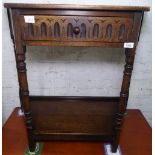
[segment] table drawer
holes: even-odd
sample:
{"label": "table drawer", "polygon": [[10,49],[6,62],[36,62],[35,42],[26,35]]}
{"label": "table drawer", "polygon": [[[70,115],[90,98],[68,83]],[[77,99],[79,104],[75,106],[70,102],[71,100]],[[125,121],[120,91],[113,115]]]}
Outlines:
{"label": "table drawer", "polygon": [[40,15],[36,15],[34,16],[35,22],[33,23],[26,23],[24,19],[24,15],[20,15],[20,22],[22,30],[22,39],[25,40],[48,40],[69,41],[93,41],[114,42],[126,42],[129,37],[130,31],[132,30],[133,20],[132,18],[120,17],[96,17],[74,16],[56,16]]}

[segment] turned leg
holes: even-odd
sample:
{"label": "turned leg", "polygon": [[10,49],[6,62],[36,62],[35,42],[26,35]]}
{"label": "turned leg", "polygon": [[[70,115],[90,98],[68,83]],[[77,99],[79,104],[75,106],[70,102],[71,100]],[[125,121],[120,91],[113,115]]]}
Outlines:
{"label": "turned leg", "polygon": [[[13,43],[15,56],[16,64],[17,65],[16,51],[15,44],[15,40],[14,36],[13,31],[11,20],[11,18],[10,9],[7,8],[8,22],[9,23],[10,35]],[[21,108],[22,112],[24,112],[22,101],[21,90],[19,86],[19,96]],[[19,73],[18,75],[18,82],[19,80]],[[16,65],[16,67],[17,67],[17,66]]]}
{"label": "turned leg", "polygon": [[126,58],[125,60],[126,62],[124,70],[123,79],[120,95],[118,110],[117,114],[116,112],[116,117],[114,127],[114,131],[112,147],[112,152],[116,152],[118,147],[119,142],[120,134],[121,127],[123,123],[123,118],[125,111],[126,113],[126,109],[129,93],[130,81],[132,73],[134,61],[135,53],[135,48],[131,49],[125,49],[125,54]]}
{"label": "turned leg", "polygon": [[20,96],[22,101],[22,105],[24,110],[24,112],[26,119],[26,125],[28,137],[29,147],[30,152],[34,152],[36,147],[36,145],[33,132],[32,119],[30,106],[29,97],[29,93],[27,79],[26,71],[25,56],[25,48],[21,48],[20,51],[21,49],[20,53],[16,53],[17,70],[18,71],[19,79],[20,92]]}
{"label": "turned leg", "polygon": [[[21,107],[24,112],[26,120],[26,125],[28,137],[29,148],[30,152],[34,152],[36,148],[36,144],[34,135],[33,130],[34,129],[32,124],[31,107],[30,109],[29,95],[28,84],[27,80],[26,67],[25,58],[26,46],[23,46],[23,43],[21,37],[22,34],[21,33],[19,16],[20,18],[18,10],[16,10],[12,11],[12,16],[14,23],[11,23],[11,18],[10,11],[11,10],[7,9],[8,16],[10,29],[10,34],[14,44],[14,50],[15,54],[17,71],[18,75],[19,89],[19,95],[21,103]],[[12,32],[13,28],[14,26],[14,33]],[[12,26],[13,24],[13,27]]]}
{"label": "turned leg", "polygon": [[129,93],[130,81],[132,73],[134,61],[136,48],[138,41],[141,27],[141,23],[144,15],[139,12],[135,12],[134,15],[133,32],[132,30],[131,34],[128,39],[128,42],[133,42],[134,44],[134,48],[126,48],[125,50],[126,62],[123,76],[123,80],[121,89],[120,96],[119,104],[116,116],[114,127],[114,131],[112,147],[112,152],[116,152],[117,150],[118,145],[120,136],[120,130],[123,123],[123,120],[124,114],[126,111],[127,104]]}

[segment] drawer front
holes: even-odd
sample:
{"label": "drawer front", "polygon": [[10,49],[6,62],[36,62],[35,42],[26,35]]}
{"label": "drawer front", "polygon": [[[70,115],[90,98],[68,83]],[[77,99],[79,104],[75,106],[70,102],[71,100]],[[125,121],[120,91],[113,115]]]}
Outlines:
{"label": "drawer front", "polygon": [[24,17],[22,14],[20,17],[20,22],[22,30],[22,39],[25,40],[41,40],[72,41],[93,41],[114,42],[126,42],[132,29],[133,22],[133,18],[117,17],[95,17],[73,16],[48,16],[36,15],[34,16],[35,20],[35,23],[25,23]]}

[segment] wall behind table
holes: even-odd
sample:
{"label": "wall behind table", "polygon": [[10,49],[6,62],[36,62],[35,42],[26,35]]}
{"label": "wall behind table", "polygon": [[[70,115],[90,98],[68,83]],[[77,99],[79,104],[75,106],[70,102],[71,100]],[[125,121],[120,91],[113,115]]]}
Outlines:
{"label": "wall behind table", "polygon": [[[102,96],[106,95],[110,96],[115,95],[119,95],[121,82],[123,73],[124,59],[124,50],[118,49],[115,52],[113,49],[95,48],[52,47],[27,47],[27,65],[30,94],[39,95],[63,95],[70,96],[68,95]],[[151,73],[152,67],[152,42],[151,38],[152,30],[152,16],[151,12],[145,13],[140,39],[137,50],[134,67],[133,74],[131,81],[130,94],[128,104],[128,108],[137,108],[141,110],[150,124],[151,126],[152,106],[152,71]],[[14,108],[20,105],[19,101],[17,76],[13,45],[10,36],[7,16],[5,7],[3,10],[3,25],[2,29],[3,35],[3,68],[3,124],[5,122]],[[104,0],[95,0],[97,1],[90,0],[89,4],[102,5],[151,5],[151,0],[144,1],[130,0],[125,1],[117,0],[119,1],[112,0],[108,1]],[[86,0],[50,0],[38,0],[37,3],[76,4],[88,4]],[[20,0],[3,0],[3,3],[9,2],[12,3],[20,3]],[[36,0],[28,0],[30,1],[23,0],[22,3],[36,3]]]}

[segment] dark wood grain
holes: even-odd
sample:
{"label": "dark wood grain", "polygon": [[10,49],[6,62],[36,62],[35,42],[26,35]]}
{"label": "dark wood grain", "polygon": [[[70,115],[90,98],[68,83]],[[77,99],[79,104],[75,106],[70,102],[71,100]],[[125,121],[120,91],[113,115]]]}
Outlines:
{"label": "dark wood grain", "polygon": [[[76,135],[78,134],[79,136],[85,134],[90,135],[97,135],[95,134],[112,136],[113,119],[114,120],[117,108],[118,107],[119,97],[108,98],[100,97],[36,97],[31,97],[30,95],[30,100],[32,115],[32,119],[34,126],[34,132],[36,133],[57,134],[61,133],[63,137],[63,133],[68,135],[68,140],[69,138],[69,134]],[[60,135],[59,137],[63,140],[63,139]],[[91,139],[91,136],[90,137],[89,139]],[[93,140],[95,139],[94,137]]]}
{"label": "dark wood grain", "polygon": [[21,9],[25,8],[30,9],[28,8],[39,9],[56,9],[60,10],[63,9],[70,10],[68,9],[79,10],[111,10],[109,11],[113,10],[117,10],[120,11],[118,10],[133,11],[149,11],[150,9],[150,7],[148,6],[121,6],[105,5],[81,5],[75,4],[77,5],[73,4],[32,4],[16,3],[5,3],[4,6],[8,8],[16,8]]}
{"label": "dark wood grain", "polygon": [[12,12],[13,24],[15,36],[15,43],[16,51],[15,49],[16,62],[17,74],[18,72],[19,87],[20,99],[21,99],[24,112],[24,113],[26,117],[26,126],[28,135],[29,147],[30,151],[32,152],[35,150],[36,144],[34,141],[33,129],[32,118],[30,109],[29,94],[28,84],[26,71],[25,54],[26,50],[26,46],[24,46],[22,45],[22,41],[20,35],[21,37],[21,32],[19,28],[20,27],[19,18],[19,13],[17,10]]}
{"label": "dark wood grain", "polygon": [[109,47],[122,48],[124,47],[124,43],[116,43],[110,42],[109,44],[109,42],[95,41],[97,42],[93,41],[88,41],[90,42],[84,41],[73,41],[75,42],[71,41],[73,42],[57,41],[23,41],[23,45],[36,46],[68,46],[83,47]]}
{"label": "dark wood grain", "polygon": [[[136,49],[136,45],[135,46],[135,47],[130,49],[125,49],[125,61],[126,63],[124,67],[123,78],[120,95],[120,99],[119,103],[118,112],[116,118],[115,126],[114,131],[114,137],[113,147],[113,151],[116,151],[119,140],[121,127],[123,123],[123,116],[126,110],[129,94],[130,81],[131,79],[134,62],[135,57]],[[135,44],[136,44],[138,43],[138,39],[140,34],[140,30],[143,16],[143,14],[139,13],[135,13],[134,19],[133,30],[129,39],[132,40],[134,40]]]}
{"label": "dark wood grain", "polygon": [[[68,16],[51,16],[35,15],[35,22],[34,24],[30,23],[25,23],[23,14],[20,17],[21,28],[22,30],[22,39],[31,41],[32,40],[46,40],[70,42],[80,41],[84,42],[93,41],[98,42],[96,41],[105,42],[119,42],[126,42],[130,36],[130,33],[132,29],[133,22],[133,18],[131,16],[130,18],[124,17],[90,17]],[[124,26],[124,32],[123,30],[120,37],[119,34],[120,36],[121,27]],[[83,32],[83,25],[85,28],[85,32]],[[44,33],[43,30],[43,24],[44,26]],[[69,31],[69,28],[73,30]]]}
{"label": "dark wood grain", "polygon": [[[133,110],[127,110],[128,115],[125,118],[120,139],[120,144],[121,150],[123,155],[152,155],[152,131],[150,126],[149,126],[141,112],[138,110],[132,109]],[[16,108],[13,112],[12,114],[4,125],[2,131],[2,154],[5,155],[20,155],[24,154],[24,152],[28,144],[27,137],[27,135],[25,125],[25,119],[24,117],[20,117],[16,114],[19,108]],[[44,145],[42,155],[97,155],[105,155],[103,147],[103,142],[86,142],[80,141],[76,142],[70,141],[52,141],[48,142],[44,142]],[[18,128],[16,125],[14,124],[18,124]]]}
{"label": "dark wood grain", "polygon": [[[28,137],[29,147],[30,151],[34,152],[37,141],[46,140],[98,140],[107,141],[112,143],[112,151],[115,152],[119,143],[120,131],[123,123],[123,119],[126,109],[129,92],[130,82],[134,61],[136,47],[138,43],[144,12],[145,11],[149,11],[149,7],[143,6],[110,6],[78,5],[64,5],[42,4],[5,3],[4,5],[7,9],[10,29],[10,34],[14,44],[14,46],[19,85],[19,95],[26,119],[25,119]],[[126,62],[123,77],[122,85],[119,98],[91,97],[33,97],[29,95],[29,91],[26,71],[25,54],[27,45],[44,46],[81,46],[88,47],[86,46],[97,47],[120,47],[124,48],[123,46],[125,42],[130,42],[134,43],[134,47],[131,49],[125,49]],[[25,23],[24,16],[26,15],[32,15],[35,19],[35,23]]]}
{"label": "dark wood grain", "polygon": [[[47,10],[49,9],[42,9],[40,12],[40,9],[29,9],[28,13],[26,8],[21,10],[20,8],[20,11],[21,15],[31,15],[29,14],[33,15],[37,14],[38,15],[50,15],[48,14],[53,15],[72,16],[82,16],[99,17],[105,17],[103,16],[108,17],[133,17],[133,12],[131,11],[120,11],[114,10],[110,11],[94,10],[89,11],[83,10],[61,10],[53,9]],[[139,12],[141,12],[140,10]]]}

